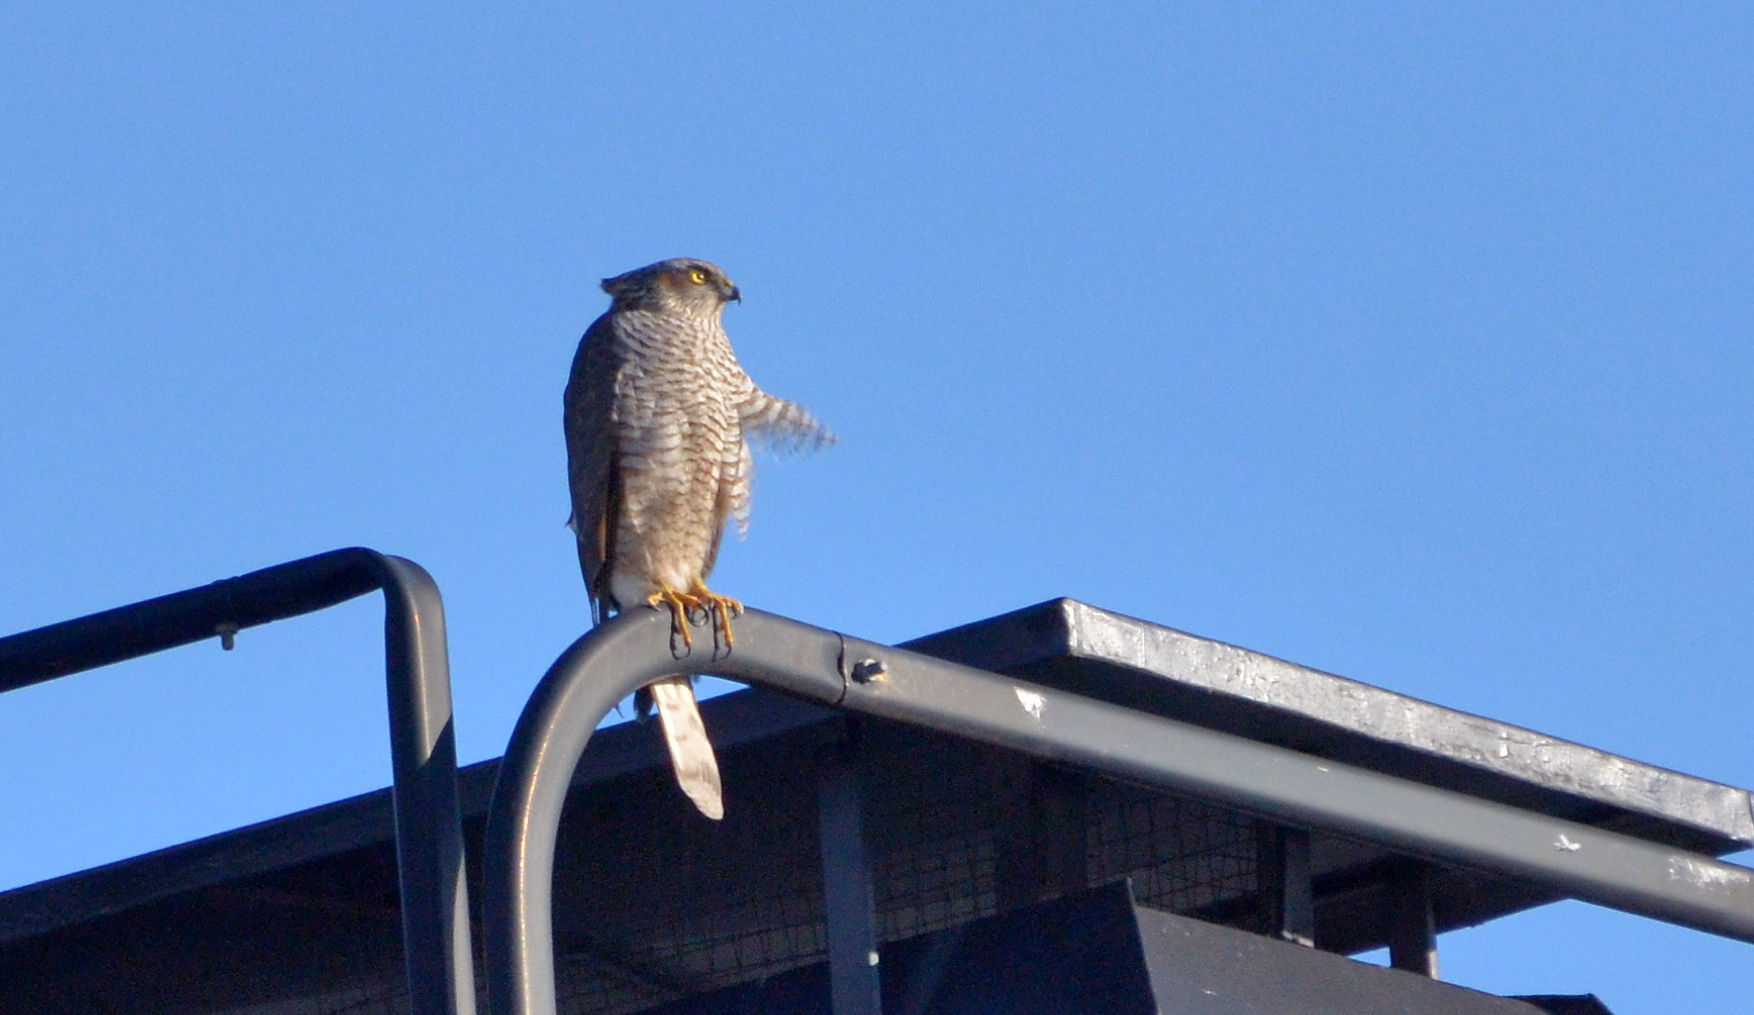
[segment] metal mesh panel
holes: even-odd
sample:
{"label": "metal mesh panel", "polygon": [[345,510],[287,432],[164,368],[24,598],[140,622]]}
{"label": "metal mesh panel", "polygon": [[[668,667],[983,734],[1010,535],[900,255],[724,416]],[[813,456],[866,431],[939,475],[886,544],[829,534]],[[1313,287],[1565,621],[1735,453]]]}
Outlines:
{"label": "metal mesh panel", "polygon": [[569,805],[556,887],[557,997],[561,1013],[625,1013],[815,962],[826,953],[813,769],[797,756],[813,757],[807,748],[782,755],[766,745],[725,759],[726,818],[719,822],[705,821],[677,792],[667,769],[630,776]]}
{"label": "metal mesh panel", "polygon": [[993,914],[997,909],[995,832],[999,815],[998,802],[991,791],[992,771],[969,746],[914,736],[912,749],[898,749],[897,737],[879,732],[871,737],[868,754],[884,758],[881,766],[868,769],[864,779],[865,833],[872,866],[879,941],[884,942],[906,938]]}
{"label": "metal mesh panel", "polygon": [[1094,886],[1130,876],[1139,903],[1178,913],[1211,917],[1221,911],[1229,916],[1222,921],[1256,930],[1259,907],[1243,905],[1269,886],[1262,884],[1260,823],[1249,815],[1216,805],[1109,782],[1099,782],[1093,795],[1087,834],[1089,883]]}
{"label": "metal mesh panel", "polygon": [[[725,758],[726,819],[705,822],[679,794],[665,769],[631,774],[583,793],[568,805],[556,861],[555,907],[557,998],[563,1015],[620,1015],[825,960],[826,940],[817,815],[817,744],[754,744]],[[880,942],[899,940],[1128,878],[1140,903],[1257,930],[1262,921],[1261,823],[1228,808],[1029,761],[1020,756],[913,729],[871,721],[862,735],[864,820]],[[272,1010],[274,1015],[396,1015],[407,1010],[398,960],[380,984]]]}
{"label": "metal mesh panel", "polygon": [[817,960],[826,953],[819,869],[813,866],[744,882],[742,889],[714,897],[691,917],[678,921],[659,911],[642,920],[635,914],[620,925],[614,938],[576,940],[557,957],[557,1000],[561,1012],[615,1013],[636,1011],[670,1000],[769,975]]}
{"label": "metal mesh panel", "polygon": [[399,967],[393,975],[389,975],[381,982],[364,986],[325,991],[313,996],[215,1010],[215,1015],[409,1015],[407,993],[402,971]]}
{"label": "metal mesh panel", "polygon": [[347,991],[337,997],[326,1000],[312,1010],[318,1015],[407,1015],[409,1009],[405,984],[399,974],[392,982],[369,989]]}
{"label": "metal mesh panel", "polygon": [[[1028,762],[1014,755],[910,729],[872,722],[865,732],[864,817],[880,942],[904,939],[1045,899],[1131,877],[1140,902],[1252,927],[1260,885],[1256,820],[1225,808]],[[813,766],[799,766],[796,752],[779,771],[754,758],[727,759],[726,792],[742,789],[742,799],[728,799],[726,821],[712,826],[679,802],[666,771],[628,778],[612,796],[626,805],[582,807],[579,827],[567,830],[561,887],[557,885],[558,985],[562,1013],[626,1013],[823,960],[826,950]],[[560,910],[589,915],[568,941]]]}
{"label": "metal mesh panel", "polygon": [[883,771],[867,780],[867,834],[873,850],[880,938],[889,942],[1008,909],[1130,878],[1140,903],[1176,912],[1209,917],[1252,929],[1260,922],[1254,901],[1264,889],[1260,851],[1261,822],[1232,809],[1083,774],[1038,765],[989,749],[909,732],[888,743],[874,736]]}

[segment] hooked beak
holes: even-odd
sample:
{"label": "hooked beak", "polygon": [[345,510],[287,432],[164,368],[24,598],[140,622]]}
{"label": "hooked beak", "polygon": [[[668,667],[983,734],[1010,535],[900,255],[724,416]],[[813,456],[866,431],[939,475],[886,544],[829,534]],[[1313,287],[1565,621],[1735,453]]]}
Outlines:
{"label": "hooked beak", "polygon": [[733,283],[724,295],[725,302],[741,302],[741,293],[739,288]]}

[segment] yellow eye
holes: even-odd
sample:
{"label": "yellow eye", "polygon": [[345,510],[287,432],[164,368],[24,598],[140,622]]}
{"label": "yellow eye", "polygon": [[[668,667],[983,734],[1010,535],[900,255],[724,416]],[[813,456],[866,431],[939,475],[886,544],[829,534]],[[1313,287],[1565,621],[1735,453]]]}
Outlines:
{"label": "yellow eye", "polygon": [[698,268],[689,270],[689,277],[694,284],[705,284],[708,279],[706,272]]}

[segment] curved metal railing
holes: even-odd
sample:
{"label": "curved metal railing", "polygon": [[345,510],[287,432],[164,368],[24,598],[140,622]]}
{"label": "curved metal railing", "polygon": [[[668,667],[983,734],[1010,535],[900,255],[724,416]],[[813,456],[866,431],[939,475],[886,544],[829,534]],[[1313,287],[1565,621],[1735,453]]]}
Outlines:
{"label": "curved metal railing", "polygon": [[[621,699],[655,678],[710,672],[842,709],[896,720],[1160,788],[1221,802],[1295,826],[1336,830],[1424,859],[1518,875],[1587,901],[1754,943],[1754,870],[1661,844],[1356,767],[850,637],[751,609],[737,621],[735,650],[716,645],[705,627],[694,639],[695,652],[678,655],[667,614],[637,609],[588,633],[566,650],[544,676],[518,722],[499,771],[486,831],[483,882],[486,983],[494,1015],[553,1015],[555,1008],[552,911],[553,862],[562,807],[576,767],[596,727]],[[830,972],[838,1015],[876,1013],[875,967],[861,954],[836,953],[830,906]]]}
{"label": "curved metal railing", "polygon": [[325,553],[0,639],[0,693],[213,637],[221,638],[227,648],[240,630],[330,607],[378,589],[385,595],[386,670],[400,895],[411,1012],[415,1015],[461,1015],[475,1011],[464,858],[458,804],[456,758],[443,606],[439,590],[430,575],[414,562],[360,547]]}

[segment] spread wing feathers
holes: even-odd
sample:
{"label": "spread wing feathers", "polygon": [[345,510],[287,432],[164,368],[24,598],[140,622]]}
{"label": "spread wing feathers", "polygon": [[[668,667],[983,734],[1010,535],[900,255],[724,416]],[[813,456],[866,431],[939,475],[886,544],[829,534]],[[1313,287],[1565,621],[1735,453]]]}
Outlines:
{"label": "spread wing feathers", "polygon": [[611,411],[619,363],[608,315],[602,316],[588,328],[575,355],[563,400],[572,516],[569,523],[577,538],[579,559],[597,623],[604,619],[608,596],[608,565],[614,542],[611,528],[619,508],[619,481]]}
{"label": "spread wing feathers", "polygon": [[770,395],[751,384],[748,393],[739,406],[740,423],[747,438],[778,451],[802,451],[811,450],[836,442],[836,437],[807,410],[796,403]]}
{"label": "spread wing feathers", "polygon": [[678,677],[653,683],[649,688],[680,787],[706,817],[717,821],[724,816],[720,774],[689,679]]}

